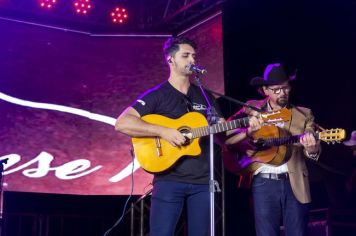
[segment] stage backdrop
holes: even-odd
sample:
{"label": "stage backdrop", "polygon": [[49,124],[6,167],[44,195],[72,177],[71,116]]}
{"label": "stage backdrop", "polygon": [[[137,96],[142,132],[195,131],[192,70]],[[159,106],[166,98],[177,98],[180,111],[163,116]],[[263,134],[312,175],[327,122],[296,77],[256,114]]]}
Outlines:
{"label": "stage backdrop", "polygon": [[[130,154],[130,138],[114,131],[114,123],[117,116],[143,92],[168,78],[168,69],[163,58],[162,45],[167,36],[132,36],[128,37],[110,36],[95,36],[5,21],[0,21],[0,159],[9,159],[5,165],[4,179],[7,191],[97,195],[125,195],[131,193],[131,184],[132,158]],[[217,16],[185,33],[198,42],[198,62],[206,67],[209,73],[203,78],[205,85],[219,92],[223,92],[223,66],[221,16]],[[152,176],[139,168],[134,168],[134,194],[142,194],[149,189]]]}

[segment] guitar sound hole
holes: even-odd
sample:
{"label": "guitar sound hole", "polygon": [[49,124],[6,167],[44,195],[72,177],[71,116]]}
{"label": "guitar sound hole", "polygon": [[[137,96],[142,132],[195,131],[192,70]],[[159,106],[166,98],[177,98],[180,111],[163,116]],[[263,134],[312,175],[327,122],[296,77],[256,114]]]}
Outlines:
{"label": "guitar sound hole", "polygon": [[184,138],[185,136],[185,141],[183,145],[181,146],[186,146],[190,144],[192,142],[191,137],[192,135],[190,129],[187,127],[183,127],[178,130],[183,134]]}

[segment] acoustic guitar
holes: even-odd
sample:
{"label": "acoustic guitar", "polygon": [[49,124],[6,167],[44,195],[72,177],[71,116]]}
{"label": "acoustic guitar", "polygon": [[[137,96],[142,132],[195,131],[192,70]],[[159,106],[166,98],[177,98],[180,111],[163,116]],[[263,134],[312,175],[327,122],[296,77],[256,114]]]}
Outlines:
{"label": "acoustic guitar", "polygon": [[[232,146],[225,146],[223,149],[223,157],[229,165],[235,165],[233,166],[226,167],[236,173],[242,174],[255,171],[260,165],[262,163],[278,166],[285,162],[291,155],[289,145],[294,143],[298,143],[303,134],[291,136],[287,134],[287,131],[276,126],[266,126],[268,127],[263,127],[252,136],[252,145],[256,148],[256,152],[252,155],[248,156],[246,154],[239,156],[238,152],[242,150],[237,150]],[[334,128],[336,129],[328,129],[320,132],[316,132],[315,137],[316,139],[328,143],[339,143],[345,139],[346,134],[344,129]],[[234,160],[232,164],[232,160]]]}
{"label": "acoustic guitar", "polygon": [[[172,146],[169,142],[159,137],[138,137],[132,138],[133,149],[135,156],[143,169],[152,173],[157,173],[165,171],[171,167],[183,156],[191,156],[196,157],[201,153],[201,149],[199,145],[199,140],[201,137],[219,133],[238,128],[249,126],[249,121],[248,117],[229,121],[209,126],[205,116],[197,112],[189,112],[177,119],[172,119],[161,115],[153,114],[147,115],[142,117],[143,120],[149,123],[160,125],[167,127],[176,129],[182,133],[186,139],[184,145],[177,147]],[[260,115],[264,124],[275,124],[284,121],[289,121],[291,117],[291,112],[287,109],[283,109],[278,111],[262,113]]]}

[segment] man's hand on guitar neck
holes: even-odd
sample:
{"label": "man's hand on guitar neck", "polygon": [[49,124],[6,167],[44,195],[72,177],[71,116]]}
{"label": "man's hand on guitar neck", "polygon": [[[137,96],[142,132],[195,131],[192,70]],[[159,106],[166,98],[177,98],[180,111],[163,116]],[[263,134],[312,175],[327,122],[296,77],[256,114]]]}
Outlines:
{"label": "man's hand on guitar neck", "polygon": [[260,129],[261,129],[263,123],[263,119],[261,117],[259,112],[249,109],[247,113],[249,117],[249,127],[245,130],[246,138],[247,138],[251,137],[253,133]]}
{"label": "man's hand on guitar neck", "polygon": [[250,116],[249,119],[249,126],[246,130],[246,136],[249,137],[255,132],[259,130],[260,129],[261,129],[263,121],[262,118],[259,118],[255,116]]}
{"label": "man's hand on guitar neck", "polygon": [[263,120],[261,118],[254,116],[250,116],[249,119],[249,127],[247,128],[241,128],[230,131],[227,132],[227,139],[225,140],[225,144],[228,145],[232,145],[238,143],[243,140],[250,137],[251,135],[262,127]]}
{"label": "man's hand on guitar neck", "polygon": [[312,133],[306,132],[308,133],[306,133],[300,137],[300,142],[303,146],[304,147],[307,154],[307,155],[312,156],[316,155],[315,156],[319,153],[320,143],[321,142],[317,141]]}

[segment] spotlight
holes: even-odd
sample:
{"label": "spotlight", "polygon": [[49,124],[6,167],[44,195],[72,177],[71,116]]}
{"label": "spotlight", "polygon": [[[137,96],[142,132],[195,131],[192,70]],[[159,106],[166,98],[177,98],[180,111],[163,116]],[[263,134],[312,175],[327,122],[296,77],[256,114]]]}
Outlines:
{"label": "spotlight", "polygon": [[112,9],[111,16],[112,22],[116,24],[121,24],[125,22],[126,20],[127,22],[128,16],[127,12],[125,8],[121,8],[117,7],[113,10]]}
{"label": "spotlight", "polygon": [[76,13],[80,14],[84,14],[84,15],[88,13],[88,12],[91,8],[92,7],[90,1],[91,0],[76,0],[75,2],[74,0],[74,5]]}
{"label": "spotlight", "polygon": [[39,0],[39,3],[41,7],[47,9],[51,9],[57,2],[57,0]]}

